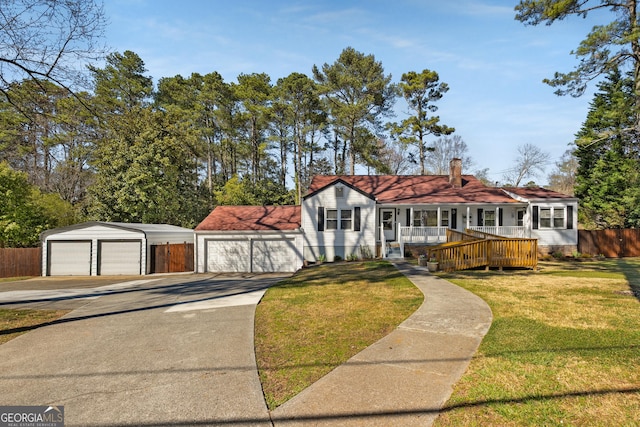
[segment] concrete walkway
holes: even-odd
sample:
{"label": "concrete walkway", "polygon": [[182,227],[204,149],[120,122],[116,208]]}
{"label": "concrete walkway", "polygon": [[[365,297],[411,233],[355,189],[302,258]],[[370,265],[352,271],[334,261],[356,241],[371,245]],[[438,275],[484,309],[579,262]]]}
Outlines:
{"label": "concrete walkway", "polygon": [[492,314],[487,304],[475,295],[427,272],[426,268],[412,266],[406,263],[397,263],[397,267],[426,295],[421,307],[392,333],[359,353],[270,414],[275,426],[430,426],[436,418],[440,409],[450,396],[453,386],[463,374],[491,324]]}
{"label": "concrete walkway", "polygon": [[150,277],[120,282],[102,281],[90,285],[87,278],[62,282],[52,290],[50,281],[23,283],[20,288],[7,284],[0,285],[0,306],[13,308],[23,306],[70,308],[75,310],[57,322],[43,326],[0,346],[0,405],[64,405],[66,426],[185,426],[189,425],[238,426],[430,426],[450,394],[454,384],[463,374],[492,320],[491,310],[480,298],[427,272],[425,268],[399,262],[397,266],[426,296],[421,307],[392,333],[361,352],[270,414],[267,410],[258,376],[253,349],[253,324],[256,305],[265,289],[282,278],[266,276],[224,278],[195,275],[183,277]]}

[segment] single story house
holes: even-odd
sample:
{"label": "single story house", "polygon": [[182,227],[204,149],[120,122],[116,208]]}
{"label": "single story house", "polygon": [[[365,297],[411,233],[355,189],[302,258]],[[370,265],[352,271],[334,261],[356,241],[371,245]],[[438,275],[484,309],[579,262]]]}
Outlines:
{"label": "single story house", "polygon": [[147,224],[92,221],[49,230],[41,233],[42,247],[42,267],[43,276],[69,275],[144,275],[150,273],[151,263],[151,246],[169,243],[193,243],[193,230],[166,224]]}
{"label": "single story house", "polygon": [[446,230],[471,229],[509,237],[537,238],[539,251],[544,254],[559,251],[567,253],[577,250],[577,198],[541,188],[502,188],[486,186],[472,175],[462,175],[461,159],[452,159],[449,175],[403,176],[315,176],[300,206],[276,207],[217,207],[196,229],[197,271],[262,271],[277,267],[277,263],[253,269],[249,260],[258,255],[259,265],[268,257],[259,250],[252,250],[253,241],[289,239],[290,244],[281,243],[280,251],[289,250],[286,271],[300,268],[304,261],[345,259],[351,255],[393,257],[392,247],[412,248],[418,249],[446,241]]}

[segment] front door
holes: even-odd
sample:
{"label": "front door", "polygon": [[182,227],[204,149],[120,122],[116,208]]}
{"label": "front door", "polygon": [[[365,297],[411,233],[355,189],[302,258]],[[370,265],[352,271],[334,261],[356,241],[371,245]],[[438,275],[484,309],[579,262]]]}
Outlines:
{"label": "front door", "polygon": [[396,237],[395,228],[395,209],[381,209],[381,224],[383,229],[384,235],[384,239],[387,241],[395,241]]}

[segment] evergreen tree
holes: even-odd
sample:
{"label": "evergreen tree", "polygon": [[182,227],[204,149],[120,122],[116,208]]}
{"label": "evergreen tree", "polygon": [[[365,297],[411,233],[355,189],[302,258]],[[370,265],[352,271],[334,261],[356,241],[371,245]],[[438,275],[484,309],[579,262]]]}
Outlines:
{"label": "evergreen tree", "polygon": [[266,135],[271,113],[272,87],[269,76],[264,73],[244,74],[238,75],[238,84],[233,86],[234,93],[240,105],[244,120],[245,140],[249,166],[245,173],[251,177],[251,182],[255,183],[264,177],[265,173],[260,166],[262,161],[266,154],[269,147]]}
{"label": "evergreen tree", "polygon": [[278,80],[276,88],[279,102],[286,105],[290,122],[292,135],[294,175],[293,179],[295,185],[297,202],[301,202],[302,194],[306,189],[314,172],[315,158],[317,154],[323,151],[324,145],[319,143],[327,121],[327,114],[320,99],[318,85],[306,75],[299,73],[293,73],[285,78]]}
{"label": "evergreen tree", "polygon": [[575,155],[579,163],[576,176],[575,194],[580,200],[580,211],[581,222],[588,228],[623,228],[640,226],[640,153],[638,149],[638,133],[630,130],[635,124],[634,103],[634,82],[632,77],[623,77],[617,69],[610,72],[598,86],[599,91],[591,103],[587,118],[577,135]]}
{"label": "evergreen tree", "polygon": [[327,101],[327,108],[331,115],[331,122],[334,129],[334,149],[336,153],[336,174],[346,173],[347,157],[351,175],[355,174],[355,165],[359,161],[368,166],[381,166],[372,161],[377,157],[378,139],[376,135],[382,128],[381,118],[390,115],[396,95],[396,88],[391,83],[391,75],[385,75],[381,62],[376,61],[374,55],[366,55],[349,47],[343,50],[336,62],[330,65],[325,63],[321,69],[314,65],[313,74],[320,87],[320,91]]}
{"label": "evergreen tree", "polygon": [[572,53],[580,60],[574,70],[566,73],[556,72],[552,79],[544,79],[545,83],[558,88],[555,94],[579,96],[583,94],[588,83],[618,68],[629,65],[633,70],[633,126],[640,129],[640,27],[638,21],[638,0],[607,1],[603,0],[521,0],[515,8],[517,20],[529,25],[536,25],[543,23],[549,25],[573,15],[583,18],[592,13],[596,13],[608,9],[615,18],[610,23],[594,26],[588,35]]}
{"label": "evergreen tree", "polygon": [[429,116],[429,113],[437,111],[437,106],[433,103],[441,98],[448,90],[448,84],[439,82],[439,75],[434,71],[426,69],[419,74],[413,71],[403,74],[399,86],[402,95],[415,114],[397,124],[390,124],[392,135],[405,145],[418,147],[420,171],[422,175],[426,174],[426,152],[436,148],[428,148],[425,139],[428,135],[440,136],[452,134],[456,129],[440,124],[439,116]]}
{"label": "evergreen tree", "polygon": [[189,227],[194,226],[206,214],[207,203],[203,201],[203,193],[199,185],[194,149],[198,138],[191,125],[191,116],[178,107],[161,110],[155,109],[151,103],[153,87],[151,78],[143,75],[146,70],[141,59],[131,52],[110,55],[106,68],[100,70],[94,69],[96,102],[100,110],[101,134],[96,142],[93,161],[96,172],[94,183],[90,188],[89,215],[95,219],[126,222],[167,223]]}

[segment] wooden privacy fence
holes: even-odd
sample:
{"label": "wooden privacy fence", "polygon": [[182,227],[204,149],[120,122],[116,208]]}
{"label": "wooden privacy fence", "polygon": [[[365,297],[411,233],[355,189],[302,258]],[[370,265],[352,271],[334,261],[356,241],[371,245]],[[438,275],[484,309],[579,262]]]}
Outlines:
{"label": "wooden privacy fence", "polygon": [[151,246],[151,273],[187,272],[194,271],[194,244],[185,242],[177,244],[164,244]]}
{"label": "wooden privacy fence", "polygon": [[464,233],[448,230],[447,235],[447,243],[435,246],[429,250],[429,258],[436,258],[439,264],[439,269],[443,271],[453,271],[480,267],[493,268],[515,267],[536,269],[537,265],[537,239],[513,238],[505,238],[480,232]]}
{"label": "wooden privacy fence", "polygon": [[603,255],[608,258],[625,257],[640,257],[640,229],[607,229],[603,230],[578,230],[578,252],[586,254],[597,255]]}
{"label": "wooden privacy fence", "polygon": [[0,278],[27,276],[40,276],[42,272],[41,248],[0,248]]}

